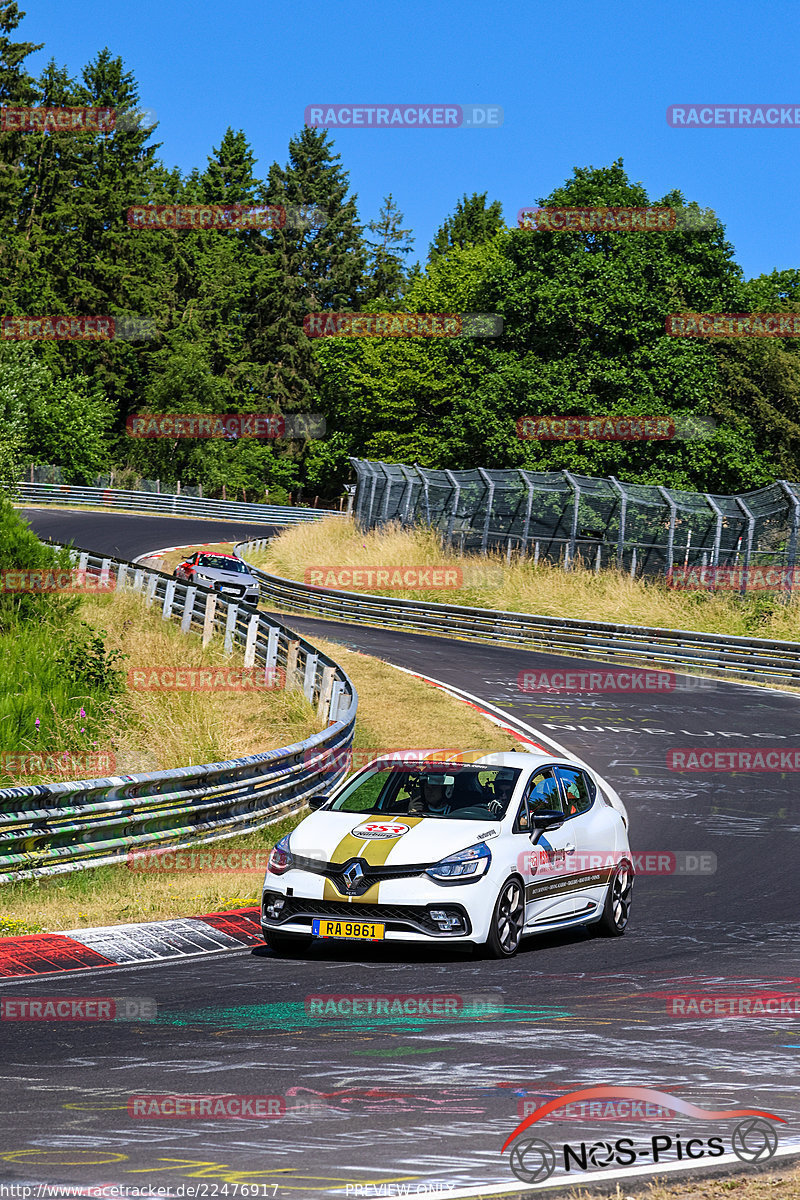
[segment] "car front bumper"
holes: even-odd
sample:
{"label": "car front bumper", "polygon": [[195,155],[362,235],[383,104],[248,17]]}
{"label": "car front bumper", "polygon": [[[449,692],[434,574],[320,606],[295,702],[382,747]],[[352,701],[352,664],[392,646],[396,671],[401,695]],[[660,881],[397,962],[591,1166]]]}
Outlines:
{"label": "car front bumper", "polygon": [[379,898],[374,898],[374,888],[365,897],[330,896],[330,888],[325,892],[323,877],[291,869],[282,876],[268,875],[262,895],[261,912],[262,927],[294,934],[311,934],[313,920],[317,918],[334,918],[339,920],[381,922],[385,927],[384,941],[466,944],[483,943],[487,937],[496,891],[488,877],[463,885],[440,886],[425,876],[380,883]]}

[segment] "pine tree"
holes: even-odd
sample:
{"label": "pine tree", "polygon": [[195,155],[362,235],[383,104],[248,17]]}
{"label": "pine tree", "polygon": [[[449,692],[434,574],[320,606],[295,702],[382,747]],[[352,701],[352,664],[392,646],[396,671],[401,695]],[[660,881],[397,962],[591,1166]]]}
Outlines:
{"label": "pine tree", "polygon": [[403,217],[390,193],[384,200],[378,220],[368,223],[368,230],[377,236],[375,241],[365,240],[371,252],[369,259],[369,282],[364,302],[379,300],[393,303],[401,300],[407,290],[408,284],[401,255],[409,254],[413,247],[406,239],[413,230],[401,228]]}
{"label": "pine tree", "polygon": [[474,192],[470,198],[466,195],[457,203],[455,213],[445,221],[438,231],[429,251],[429,261],[445,253],[454,246],[466,247],[477,245],[489,240],[503,227],[502,206],[499,201],[493,201],[487,208],[486,203],[487,192],[480,194]]}

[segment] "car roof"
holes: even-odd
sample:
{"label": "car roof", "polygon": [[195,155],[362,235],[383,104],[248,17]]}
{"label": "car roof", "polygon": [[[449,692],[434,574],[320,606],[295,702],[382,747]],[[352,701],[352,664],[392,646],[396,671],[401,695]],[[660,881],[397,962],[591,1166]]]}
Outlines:
{"label": "car roof", "polygon": [[432,766],[457,766],[466,764],[499,767],[504,767],[527,770],[545,763],[556,761],[570,762],[569,755],[559,756],[541,751],[490,751],[484,750],[457,752],[446,750],[414,751],[416,750],[390,752],[385,755],[376,755],[374,762],[383,762],[395,760],[398,767],[405,766],[404,754],[408,755],[408,761],[414,764],[430,762]]}

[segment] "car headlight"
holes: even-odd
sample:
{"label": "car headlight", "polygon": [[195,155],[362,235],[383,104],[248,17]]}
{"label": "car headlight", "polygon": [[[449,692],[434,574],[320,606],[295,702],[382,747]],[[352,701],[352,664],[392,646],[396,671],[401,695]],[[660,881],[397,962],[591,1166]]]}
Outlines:
{"label": "car headlight", "polygon": [[491,862],[491,854],[487,845],[481,842],[444,858],[426,870],[426,874],[438,882],[466,882],[483,876],[489,869]]}
{"label": "car headlight", "polygon": [[289,848],[289,835],[286,835],[274,846],[270,854],[267,865],[267,872],[273,874],[280,875],[284,873],[292,867],[294,863],[293,857]]}

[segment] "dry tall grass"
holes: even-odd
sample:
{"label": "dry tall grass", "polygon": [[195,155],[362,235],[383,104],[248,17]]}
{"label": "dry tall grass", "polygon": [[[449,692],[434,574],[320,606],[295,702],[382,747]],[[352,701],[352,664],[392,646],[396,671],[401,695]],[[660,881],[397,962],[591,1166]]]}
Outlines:
{"label": "dry tall grass", "polygon": [[443,549],[438,534],[426,528],[403,529],[395,525],[363,533],[352,519],[333,518],[288,528],[263,551],[251,554],[254,564],[281,576],[303,581],[306,568],[346,566],[448,566],[462,568],[465,584],[472,578],[473,584],[456,589],[403,590],[369,589],[394,597],[489,608],[550,616],[778,639],[800,639],[800,596],[787,605],[777,596],[765,592],[744,600],[733,594],[671,590],[663,582],[634,578],[607,568],[596,574],[579,566],[569,572],[547,563],[534,566],[530,560],[513,560],[509,565],[501,554],[465,557]]}

